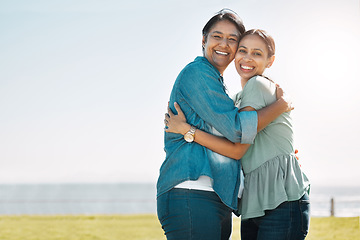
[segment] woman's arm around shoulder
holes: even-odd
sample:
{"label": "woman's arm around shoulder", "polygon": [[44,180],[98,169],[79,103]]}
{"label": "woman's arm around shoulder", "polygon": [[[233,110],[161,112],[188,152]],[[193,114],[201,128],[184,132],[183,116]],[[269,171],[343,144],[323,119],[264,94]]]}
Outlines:
{"label": "woman's arm around shoulder", "polygon": [[[206,132],[196,128],[194,141],[199,144],[217,153],[233,159],[240,160],[250,146],[249,144],[234,143],[223,137],[216,136]],[[178,114],[174,115],[170,108],[168,108],[168,114],[165,115],[165,122],[167,122],[165,130],[167,132],[178,133],[184,135],[190,130],[191,125],[186,122],[186,118],[178,104],[174,102],[174,106]]]}
{"label": "woman's arm around shoulder", "polygon": [[[257,130],[258,132],[265,128],[265,127],[283,113],[293,110],[293,108],[291,100],[286,98],[283,89],[278,85],[271,80],[264,78],[265,77],[256,76],[249,80],[249,85],[245,86],[244,90],[248,91],[247,94],[250,100],[245,100],[243,107],[241,107],[240,111],[251,111],[251,109],[257,109],[258,117],[258,126]],[[266,105],[264,99],[264,93],[269,95],[274,84],[275,84],[276,90],[276,101],[270,105]],[[269,94],[264,92],[269,91]]]}

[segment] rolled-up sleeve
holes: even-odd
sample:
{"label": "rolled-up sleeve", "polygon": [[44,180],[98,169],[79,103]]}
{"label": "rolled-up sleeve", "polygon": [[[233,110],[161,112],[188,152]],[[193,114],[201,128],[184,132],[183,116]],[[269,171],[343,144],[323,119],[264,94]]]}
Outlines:
{"label": "rolled-up sleeve", "polygon": [[253,144],[255,138],[257,133],[258,116],[256,111],[244,111],[239,113],[241,125],[242,127],[242,132],[241,143],[244,144]]}

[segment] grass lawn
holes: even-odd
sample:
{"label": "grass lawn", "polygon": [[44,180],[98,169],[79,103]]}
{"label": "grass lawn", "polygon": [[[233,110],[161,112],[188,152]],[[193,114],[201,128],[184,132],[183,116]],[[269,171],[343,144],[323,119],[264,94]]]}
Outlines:
{"label": "grass lawn", "polygon": [[[0,240],[157,240],[166,239],[155,215],[105,215],[83,216],[61,215],[59,216],[0,216]],[[360,228],[359,217],[345,218],[326,217],[324,218],[311,218],[310,231],[307,240],[356,240],[360,239]],[[233,234],[232,239],[240,239],[239,234],[240,223],[238,218],[234,218]]]}

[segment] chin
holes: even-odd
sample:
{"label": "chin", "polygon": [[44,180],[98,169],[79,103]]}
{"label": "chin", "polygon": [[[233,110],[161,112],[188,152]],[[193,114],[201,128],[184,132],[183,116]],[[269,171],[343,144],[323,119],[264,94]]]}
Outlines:
{"label": "chin", "polygon": [[217,66],[221,67],[225,67],[225,68],[231,63],[229,61],[219,60],[214,59],[216,60],[213,62],[215,62]]}
{"label": "chin", "polygon": [[247,79],[250,79],[253,75],[254,77],[254,75],[242,73],[239,74],[241,78],[249,80]]}

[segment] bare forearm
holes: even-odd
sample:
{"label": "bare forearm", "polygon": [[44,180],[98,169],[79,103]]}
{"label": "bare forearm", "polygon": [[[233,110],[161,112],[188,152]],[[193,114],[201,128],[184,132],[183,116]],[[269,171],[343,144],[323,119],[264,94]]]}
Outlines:
{"label": "bare forearm", "polygon": [[250,146],[250,144],[248,144],[234,143],[223,137],[216,136],[205,132],[201,130],[197,129],[195,133],[195,142],[215,152],[230,158],[237,159],[237,160],[241,159],[246,152]]}
{"label": "bare forearm", "polygon": [[[234,143],[223,137],[213,135],[196,128],[194,141],[199,144],[215,152],[230,158],[240,160],[246,152],[251,144]],[[190,124],[184,122],[182,123],[178,123],[176,129],[178,133],[185,135],[189,130],[191,126]]]}

